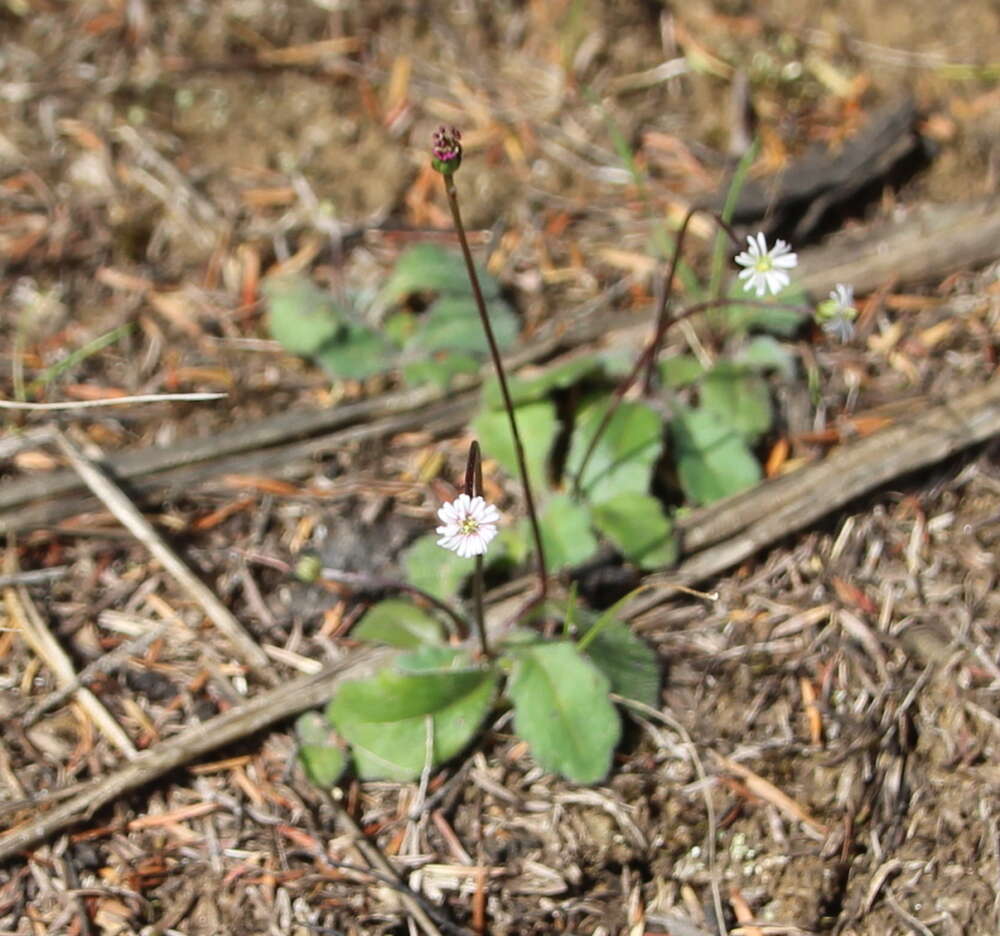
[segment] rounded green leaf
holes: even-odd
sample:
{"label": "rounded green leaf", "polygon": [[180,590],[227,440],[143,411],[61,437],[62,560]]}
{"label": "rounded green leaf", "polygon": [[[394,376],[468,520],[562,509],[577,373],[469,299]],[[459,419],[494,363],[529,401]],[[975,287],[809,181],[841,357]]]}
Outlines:
{"label": "rounded green leaf", "polygon": [[769,335],[756,335],[734,357],[735,362],[758,371],[776,370],[788,379],[794,378],[796,370],[796,358],[788,346]]}
{"label": "rounded green leaf", "polygon": [[302,714],[296,722],[296,732],[299,742],[299,759],[309,779],[318,786],[325,787],[333,786],[341,776],[347,764],[347,755],[338,743],[326,720],[317,712],[307,712]]}
{"label": "rounded green leaf", "polygon": [[391,370],[395,362],[395,352],[379,334],[363,326],[350,325],[333,340],[329,341],[313,353],[316,359],[333,378],[362,380],[373,375]]}
{"label": "rounded green leaf", "polygon": [[[410,247],[401,254],[382,292],[382,301],[387,304],[399,302],[413,294],[434,292],[472,295],[464,258],[458,253],[430,243],[422,243]],[[499,286],[496,280],[484,270],[477,266],[477,272],[484,297],[488,300],[499,296]]]}
{"label": "rounded green leaf", "polygon": [[611,691],[621,696],[635,700],[654,708],[658,707],[661,678],[660,666],[656,655],[652,649],[632,632],[625,623],[616,619],[595,623],[599,630],[587,646],[585,653],[609,680]]}
{"label": "rounded green leaf", "polygon": [[[663,431],[660,417],[650,408],[640,403],[627,402],[620,405],[604,430],[587,464],[581,487],[588,501],[598,504],[623,492],[648,493],[653,468],[661,452]],[[602,397],[587,405],[579,414],[574,429],[567,464],[569,478],[576,478],[586,452],[610,403],[610,397]]]}
{"label": "rounded green leaf", "polygon": [[463,559],[453,552],[437,545],[437,541],[440,537],[435,533],[429,533],[414,541],[403,553],[402,561],[407,581],[412,585],[442,600],[449,600],[458,594],[465,579],[474,569],[474,562],[469,559]]}
{"label": "rounded green leaf", "polygon": [[[529,477],[535,491],[540,492],[546,485],[548,474],[548,459],[559,428],[554,404],[546,401],[527,404],[515,408],[515,416],[524,448]],[[516,455],[507,412],[502,410],[483,409],[473,422],[472,426],[481,448],[484,459],[494,459],[513,477],[519,477]]]}
{"label": "rounded green leaf", "polygon": [[408,310],[399,310],[387,316],[382,323],[381,331],[385,338],[397,347],[402,348],[412,337],[418,326],[418,317],[412,312]]}
{"label": "rounded green leaf", "polygon": [[321,290],[308,278],[298,275],[281,277],[265,281],[262,288],[267,306],[267,325],[272,338],[278,341],[285,349],[294,354],[309,355],[336,337],[343,327],[343,318],[331,296]]}
{"label": "rounded green leaf", "polygon": [[370,608],[352,632],[353,638],[384,644],[402,649],[413,649],[429,644],[441,644],[444,635],[440,623],[430,614],[410,602],[397,599],[387,599]]}
{"label": "rounded green leaf", "polygon": [[[547,368],[540,373],[530,376],[519,375],[508,378],[508,388],[515,406],[546,399],[555,389],[564,389],[578,383],[583,379],[604,369],[604,361],[599,355],[585,354]],[[483,383],[483,404],[491,409],[502,409],[504,405],[498,382],[495,377]]]}
{"label": "rounded green leaf", "polygon": [[[419,348],[427,352],[448,351],[462,351],[486,356],[490,351],[475,301],[471,295],[445,295],[433,303],[408,345],[409,349]],[[511,346],[516,340],[519,330],[518,320],[505,301],[497,299],[488,303],[487,309],[495,339],[499,348],[503,350]]]}
{"label": "rounded green leaf", "polygon": [[695,504],[708,504],[744,490],[759,482],[761,476],[760,466],[738,432],[712,412],[704,409],[693,410],[679,406],[670,425],[679,480],[687,498]]}
{"label": "rounded green leaf", "polygon": [[673,564],[677,558],[678,550],[672,522],[666,515],[660,501],[649,495],[632,492],[625,492],[591,507],[592,521],[597,529],[606,536],[627,559],[647,569]]}
{"label": "rounded green leaf", "polygon": [[661,381],[666,386],[677,390],[692,383],[704,374],[705,370],[704,366],[692,355],[680,354],[662,361],[659,366]]}
{"label": "rounded green leaf", "polygon": [[345,683],[328,706],[327,718],[352,745],[352,753],[360,775],[367,779],[380,777],[400,781],[416,779],[426,767],[432,767],[455,755],[469,743],[495,701],[497,674],[492,668],[476,666],[460,651],[443,648],[427,648],[430,655],[410,658],[408,672],[401,669],[408,661],[401,659],[395,668],[382,670],[370,679]]}
{"label": "rounded green leaf", "polygon": [[556,494],[548,500],[540,516],[541,535],[548,566],[553,570],[579,565],[591,557],[598,548],[598,542],[591,529],[590,514],[585,506],[572,500],[567,494]]}
{"label": "rounded green leaf", "polygon": [[769,389],[765,380],[745,367],[728,362],[719,362],[702,380],[700,386],[700,400],[702,408],[716,414],[720,419],[734,428],[749,442],[753,442],[770,429],[773,421],[773,413]]}
{"label": "rounded green leaf", "polygon": [[471,355],[448,353],[428,359],[411,361],[403,366],[403,376],[407,383],[413,385],[432,384],[443,390],[449,386],[455,376],[466,374],[477,374],[480,364]]}
{"label": "rounded green leaf", "polygon": [[597,667],[568,642],[551,642],[511,647],[507,654],[512,668],[507,690],[514,707],[515,729],[528,743],[537,762],[547,770],[554,771],[577,783],[590,784],[598,782],[606,776],[610,768],[612,755],[620,736],[621,726],[619,715],[608,698],[609,681]]}

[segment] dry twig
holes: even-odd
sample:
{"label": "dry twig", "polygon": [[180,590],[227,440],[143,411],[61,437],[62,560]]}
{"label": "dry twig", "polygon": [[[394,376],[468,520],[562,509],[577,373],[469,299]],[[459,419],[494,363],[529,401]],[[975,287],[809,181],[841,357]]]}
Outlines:
{"label": "dry twig", "polygon": [[272,686],[276,682],[268,656],[216,596],[184,563],[159,535],[117,485],[102,472],[61,432],[55,438],[61,450],[90,489],[128,530],[137,538],[202,608],[206,615],[232,643],[237,653],[262,681]]}
{"label": "dry twig", "polygon": [[[4,595],[8,615],[32,650],[51,670],[61,687],[75,686],[75,697],[103,734],[129,759],[135,758],[137,752],[128,735],[101,702],[90,690],[79,685],[71,660],[54,636],[36,607],[25,586],[4,588]],[[9,550],[7,557],[8,573],[13,573],[11,566],[14,559],[13,550]]]}
{"label": "dry twig", "polygon": [[268,691],[203,723],[191,726],[179,734],[138,755],[133,761],[105,777],[99,777],[87,784],[74,797],[0,837],[0,861],[37,843],[87,817],[103,806],[212,750],[241,739],[310,708],[325,703],[342,681],[367,675],[388,659],[390,651],[381,648],[356,651],[344,660],[326,667],[319,674],[302,678]]}

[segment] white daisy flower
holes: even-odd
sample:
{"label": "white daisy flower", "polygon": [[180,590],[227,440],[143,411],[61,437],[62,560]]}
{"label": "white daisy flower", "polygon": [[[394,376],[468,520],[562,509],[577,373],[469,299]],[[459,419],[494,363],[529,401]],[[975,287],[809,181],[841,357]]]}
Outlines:
{"label": "white daisy flower", "polygon": [[438,516],[443,525],[435,530],[442,537],[438,541],[438,545],[455,552],[461,557],[466,558],[484,554],[490,541],[495,537],[500,516],[497,507],[487,504],[481,496],[471,497],[467,494],[462,494],[452,502],[446,503],[438,510]]}
{"label": "white daisy flower", "polygon": [[748,250],[740,253],[735,257],[735,262],[746,268],[737,275],[744,281],[743,287],[745,291],[755,290],[758,297],[763,297],[768,291],[775,296],[791,283],[787,271],[797,266],[797,254],[790,251],[790,245],[781,239],[777,239],[773,247],[768,250],[764,233],[758,232],[757,236],[748,236]]}
{"label": "white daisy flower", "polygon": [[830,292],[830,298],[819,304],[815,314],[816,321],[828,335],[838,339],[842,342],[848,342],[853,335],[854,327],[853,322],[857,315],[857,310],[854,306],[853,287],[845,284],[837,284],[835,289]]}

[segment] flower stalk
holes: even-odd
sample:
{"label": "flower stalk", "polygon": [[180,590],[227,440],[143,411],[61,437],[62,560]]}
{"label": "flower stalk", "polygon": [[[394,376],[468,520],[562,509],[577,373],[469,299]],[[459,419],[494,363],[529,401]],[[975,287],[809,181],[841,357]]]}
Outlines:
{"label": "flower stalk", "polygon": [[[643,368],[655,364],[664,335],[670,327],[696,314],[731,305],[772,307],[773,303],[766,301],[745,299],[741,297],[721,297],[691,305],[676,315],[665,319],[662,334],[658,327],[657,332],[640,354],[628,375],[620,382],[613,393],[611,401],[591,439],[585,452],[574,480],[573,490],[574,496],[579,496],[583,477],[587,466],[597,444],[623,400],[625,395],[634,384]],[[811,306],[788,306],[787,309],[797,309],[805,314],[811,312]]]}
{"label": "flower stalk", "polygon": [[433,165],[442,176],[449,206],[472,288],[474,299],[489,348],[509,423],[533,538],[539,579],[540,600],[546,599],[548,586],[548,572],[538,517],[524,451],[504,368],[487,310],[461,215],[457,191],[453,176],[461,161],[460,133],[456,130],[441,127],[434,136]]}
{"label": "flower stalk", "polygon": [[708,214],[735,243],[739,242],[734,230],[722,217],[714,212],[694,206],[688,210],[677,233],[670,267],[664,279],[659,293],[656,317],[656,329],[650,346],[643,386],[646,394],[650,393],[652,389],[655,367],[664,336],[673,322],[667,315],[676,271],[679,264],[684,239],[693,216],[700,211]]}

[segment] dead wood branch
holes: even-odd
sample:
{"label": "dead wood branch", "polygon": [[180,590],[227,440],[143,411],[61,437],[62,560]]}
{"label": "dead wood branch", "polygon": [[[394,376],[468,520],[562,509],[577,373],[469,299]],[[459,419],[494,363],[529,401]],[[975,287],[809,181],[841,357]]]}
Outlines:
{"label": "dead wood branch", "polygon": [[267,655],[228,609],[167,544],[119,487],[106,476],[62,433],[57,433],[56,438],[58,446],[85,483],[111,512],[146,548],[194,600],[212,622],[230,641],[236,654],[265,684],[274,685],[276,679]]}
{"label": "dead wood branch", "polygon": [[96,778],[70,799],[0,837],[0,860],[7,859],[23,849],[29,848],[91,815],[98,809],[215,749],[243,738],[327,701],[342,681],[367,675],[388,659],[391,651],[379,648],[355,651],[343,661],[326,667],[318,674],[302,678],[261,694],[243,704],[200,724],[191,726],[179,734],[138,755],[133,761],[107,776]]}
{"label": "dead wood branch", "polygon": [[[322,411],[283,414],[206,439],[189,440],[166,451],[157,448],[108,457],[107,470],[119,480],[131,480],[134,491],[155,497],[229,471],[301,470],[301,463],[348,442],[373,439],[438,420],[442,426],[461,425],[472,411],[478,378],[463,392],[423,387]],[[821,248],[803,252],[798,280],[812,295],[825,296],[838,282],[851,283],[860,295],[891,282],[906,284],[935,281],[958,269],[979,266],[997,259],[1000,240],[1000,197],[944,207],[920,208],[904,219],[883,225],[859,238],[839,240]],[[546,332],[505,361],[510,368],[546,361],[566,349],[575,349],[621,328],[632,328],[649,319],[648,309],[610,313],[606,307],[626,291],[632,280],[622,280],[606,293],[550,325]],[[53,523],[89,508],[79,495],[82,483],[74,471],[61,471],[11,482],[0,491],[0,534]]]}
{"label": "dead wood branch", "polygon": [[669,595],[672,585],[691,585],[717,574],[816,521],[890,481],[930,465],[1000,433],[1000,378],[995,378],[985,386],[936,406],[913,404],[913,416],[868,437],[839,447],[821,462],[811,465],[693,514],[681,523],[682,550],[687,557],[676,569],[647,578],[646,583],[662,585],[665,591],[639,597],[629,609],[630,617],[649,610]]}

